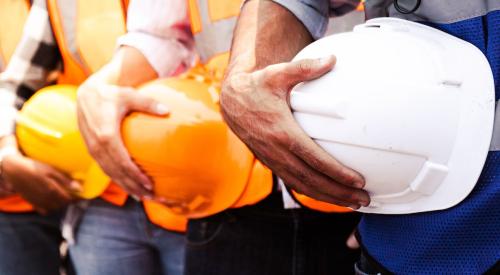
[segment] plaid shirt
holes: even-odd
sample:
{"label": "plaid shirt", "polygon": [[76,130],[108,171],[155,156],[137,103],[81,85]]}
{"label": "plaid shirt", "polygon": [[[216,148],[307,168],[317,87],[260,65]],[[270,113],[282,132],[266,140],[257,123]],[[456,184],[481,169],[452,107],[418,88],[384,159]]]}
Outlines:
{"label": "plaid shirt", "polygon": [[0,76],[0,137],[7,135],[12,134],[17,110],[29,98],[38,90],[49,84],[52,81],[50,77],[53,72],[61,69],[61,56],[52,31],[45,0],[34,0],[28,17],[24,27],[24,31],[21,39],[5,71]]}

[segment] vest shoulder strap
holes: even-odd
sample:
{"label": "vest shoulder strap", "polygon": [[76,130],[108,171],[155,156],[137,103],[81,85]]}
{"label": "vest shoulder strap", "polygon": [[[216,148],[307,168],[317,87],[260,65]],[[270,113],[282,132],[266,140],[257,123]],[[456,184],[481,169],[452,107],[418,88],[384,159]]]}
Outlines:
{"label": "vest shoulder strap", "polygon": [[116,46],[116,41],[119,36],[125,33],[126,29],[125,24],[126,9],[129,1],[123,0],[102,1],[100,0],[47,0],[47,5],[54,34],[62,55],[64,68],[59,82],[77,85],[84,81],[86,77],[100,68],[110,60]]}

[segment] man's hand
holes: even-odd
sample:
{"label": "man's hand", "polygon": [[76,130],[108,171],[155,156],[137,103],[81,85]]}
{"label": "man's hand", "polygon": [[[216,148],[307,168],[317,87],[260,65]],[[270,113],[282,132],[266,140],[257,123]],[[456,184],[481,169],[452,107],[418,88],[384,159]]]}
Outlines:
{"label": "man's hand", "polygon": [[363,190],[364,184],[364,178],[356,172],[344,166],[319,147],[300,127],[294,119],[288,103],[288,98],[291,90],[297,83],[318,78],[332,69],[336,60],[333,56],[319,60],[307,60],[271,65],[263,69],[251,73],[241,72],[228,75],[223,85],[221,100],[222,111],[226,121],[231,128],[254,153],[266,165],[289,186],[298,192],[319,200],[357,209],[361,206],[367,206],[370,201],[368,194]]}
{"label": "man's hand", "polygon": [[7,183],[2,179],[0,179],[0,199],[9,196],[14,195],[15,193],[13,190],[11,185]]}
{"label": "man's hand", "polygon": [[89,83],[81,86],[78,91],[77,106],[78,119],[80,130],[90,153],[99,164],[103,170],[112,180],[123,188],[131,195],[138,197],[153,198],[153,185],[151,181],[137,166],[132,160],[124,145],[121,135],[121,124],[124,117],[129,113],[133,111],[138,111],[163,116],[168,114],[168,109],[154,100],[139,94],[132,88],[128,88],[105,84],[95,85]]}
{"label": "man's hand", "polygon": [[80,184],[74,180],[50,166],[30,159],[25,157],[20,154],[5,157],[2,163],[3,167],[3,172],[2,176],[4,181],[12,187],[12,189],[32,204],[39,213],[43,214],[63,208],[72,202],[78,199],[76,195],[81,189]]}

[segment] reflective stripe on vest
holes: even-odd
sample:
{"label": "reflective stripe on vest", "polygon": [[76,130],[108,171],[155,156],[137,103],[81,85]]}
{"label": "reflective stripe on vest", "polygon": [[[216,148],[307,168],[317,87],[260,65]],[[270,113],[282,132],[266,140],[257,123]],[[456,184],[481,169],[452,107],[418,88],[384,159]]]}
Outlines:
{"label": "reflective stripe on vest", "polygon": [[[91,74],[111,60],[116,46],[116,41],[119,36],[125,33],[125,19],[128,0],[115,0],[47,0],[47,5],[54,34],[63,59],[64,69],[58,83],[79,85]],[[150,201],[144,201],[144,209],[151,222],[166,229],[182,232],[186,231],[187,219],[172,214],[166,207]],[[123,206],[128,196],[123,189],[114,184],[110,184],[101,196],[105,200],[116,205]]]}
{"label": "reflective stripe on vest", "polygon": [[22,35],[24,24],[29,13],[30,3],[29,1],[13,0],[0,0],[0,16],[1,20],[0,29],[0,72],[4,70],[14,52],[15,49]]}
{"label": "reflective stripe on vest", "polygon": [[[198,53],[208,72],[212,72],[215,75],[208,76],[216,82],[222,78],[223,73],[226,68],[234,30],[241,5],[243,0],[189,0],[189,6],[192,30],[195,37],[196,46]],[[244,192],[240,198],[232,207],[236,208],[257,203],[269,195],[272,190],[272,174],[269,169],[256,160],[251,175]],[[350,209],[318,201],[293,192],[294,196],[303,205],[315,210],[326,212],[350,212]],[[220,87],[220,83],[215,83],[214,86]]]}
{"label": "reflective stripe on vest", "polygon": [[64,69],[59,82],[67,84],[79,84],[85,80],[87,76],[96,71],[110,60],[114,52],[117,38],[126,32],[125,21],[124,1],[118,0],[110,1],[92,0],[48,0],[47,4],[54,33],[56,39],[63,58]]}
{"label": "reflective stripe on vest", "polygon": [[[223,53],[229,52],[234,28],[236,25],[236,19],[237,11],[235,15],[233,11],[229,11],[227,17],[219,19],[211,17],[209,5],[216,5],[215,1],[197,0],[199,13],[198,17],[201,24],[201,28],[199,32],[194,32],[194,36],[196,44],[196,48],[201,59],[202,63],[206,63],[213,57]],[[241,0],[234,1],[232,2],[237,2],[241,3]],[[234,3],[230,3],[229,5],[234,6]],[[225,7],[221,6],[223,11]]]}

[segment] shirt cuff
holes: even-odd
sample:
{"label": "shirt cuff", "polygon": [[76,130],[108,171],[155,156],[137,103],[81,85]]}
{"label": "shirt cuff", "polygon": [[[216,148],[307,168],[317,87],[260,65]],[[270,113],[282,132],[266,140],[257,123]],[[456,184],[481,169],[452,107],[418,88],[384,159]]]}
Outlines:
{"label": "shirt cuff", "polygon": [[143,54],[160,78],[171,76],[191,66],[193,59],[192,55],[187,47],[176,39],[172,38],[163,38],[140,32],[129,32],[118,39],[118,46],[130,46],[135,48]]}
{"label": "shirt cuff", "polygon": [[299,21],[301,21],[315,40],[321,38],[326,31],[328,25],[329,19],[329,11],[330,5],[328,0],[299,0],[295,1],[285,0],[273,0],[273,2],[277,3],[287,9],[297,17]]}
{"label": "shirt cuff", "polygon": [[0,137],[8,136],[14,133],[14,128],[17,111],[14,104],[15,100],[15,95],[8,91],[4,89],[0,89]]}

